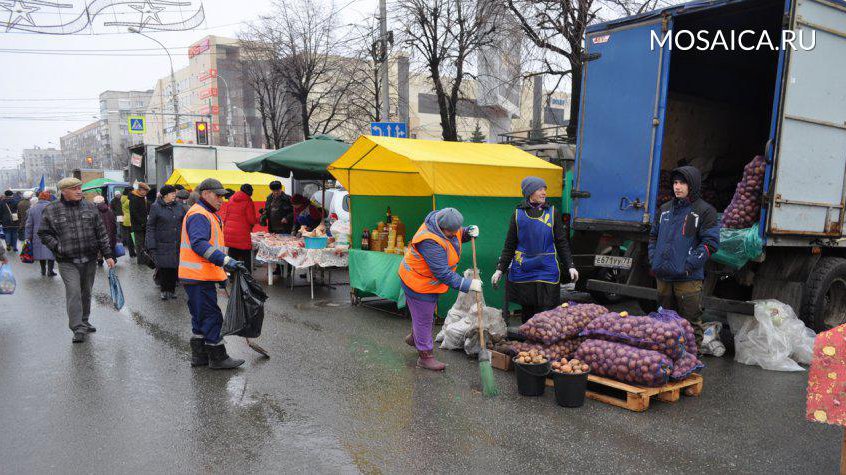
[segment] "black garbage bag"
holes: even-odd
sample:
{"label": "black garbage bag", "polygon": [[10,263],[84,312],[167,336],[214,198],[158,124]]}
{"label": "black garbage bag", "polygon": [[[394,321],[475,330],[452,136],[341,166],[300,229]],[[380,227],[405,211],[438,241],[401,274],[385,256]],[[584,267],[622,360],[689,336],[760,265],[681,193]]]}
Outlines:
{"label": "black garbage bag", "polygon": [[264,303],[267,299],[267,295],[261,285],[244,269],[235,271],[235,278],[230,293],[230,297],[224,317],[221,331],[222,335],[234,335],[249,338],[256,338],[260,336],[264,317]]}

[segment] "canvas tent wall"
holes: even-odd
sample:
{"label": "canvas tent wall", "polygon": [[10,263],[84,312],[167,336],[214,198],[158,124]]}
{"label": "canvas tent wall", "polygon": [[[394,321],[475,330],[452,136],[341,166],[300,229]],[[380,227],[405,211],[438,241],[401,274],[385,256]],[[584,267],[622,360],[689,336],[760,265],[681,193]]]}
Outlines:
{"label": "canvas tent wall", "polygon": [[269,185],[271,181],[280,179],[274,176],[262,173],[253,173],[236,170],[181,169],[175,169],[166,182],[171,185],[181,184],[191,191],[201,182],[207,178],[213,178],[218,180],[227,188],[238,191],[243,184],[249,184],[253,186],[254,191],[253,196],[253,200],[259,202],[263,202],[270,193]]}
{"label": "canvas tent wall", "polygon": [[[371,228],[385,219],[386,208],[390,206],[393,214],[401,217],[407,226],[407,239],[411,238],[427,214],[434,209],[456,207],[465,216],[465,225],[475,224],[481,228],[477,245],[479,266],[485,286],[484,293],[489,305],[500,306],[503,300],[502,288],[496,292],[489,286],[490,277],[494,271],[507,233],[509,221],[522,197],[520,183],[525,176],[537,176],[546,180],[550,201],[560,203],[562,188],[562,168],[509,145],[446,142],[367,136],[362,136],[352,144],[348,151],[329,167],[329,171],[349,191],[353,237],[360,236],[364,227]],[[469,245],[464,248],[459,266],[460,271],[472,267],[472,255]],[[444,315],[455,300],[456,294],[453,290],[440,301],[439,314]],[[353,239],[353,247],[360,247],[360,239]]]}

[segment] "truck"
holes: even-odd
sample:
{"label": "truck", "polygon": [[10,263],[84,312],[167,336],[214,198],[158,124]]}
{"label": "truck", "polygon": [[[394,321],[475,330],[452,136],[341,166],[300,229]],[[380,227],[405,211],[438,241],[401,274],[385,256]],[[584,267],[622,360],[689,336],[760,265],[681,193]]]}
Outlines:
{"label": "truck", "polygon": [[[766,161],[758,231],[764,252],[738,269],[712,261],[707,262],[704,306],[719,312],[752,313],[751,300],[773,298],[789,303],[810,328],[821,331],[846,322],[846,185],[846,2],[839,0],[721,0],[683,4],[591,26],[586,32],[573,191],[572,240],[578,266],[594,277],[582,285],[601,298],[635,297],[646,307],[654,306],[655,290],[647,255],[648,233],[660,205],[661,179],[681,163],[699,167],[705,180],[733,190],[746,164],[760,154]],[[721,213],[726,205],[713,203]]]}
{"label": "truck", "polygon": [[238,170],[236,164],[254,157],[270,152],[264,149],[216,146],[207,146],[188,144],[166,144],[154,148],[154,160],[149,160],[151,154],[147,150],[145,157],[150,163],[147,164],[147,183],[151,185],[160,186],[166,182],[175,169],[183,168],[192,169]]}

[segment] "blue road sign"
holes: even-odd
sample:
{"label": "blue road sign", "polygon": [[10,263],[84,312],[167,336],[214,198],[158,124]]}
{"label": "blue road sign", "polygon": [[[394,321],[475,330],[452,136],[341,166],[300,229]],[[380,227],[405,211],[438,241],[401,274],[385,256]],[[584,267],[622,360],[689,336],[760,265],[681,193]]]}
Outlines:
{"label": "blue road sign", "polygon": [[133,115],[128,117],[128,125],[129,133],[134,134],[144,134],[146,131],[145,117],[141,116]]}
{"label": "blue road sign", "polygon": [[399,122],[371,122],[370,129],[372,136],[380,136],[402,138],[407,138],[408,136],[407,124]]}

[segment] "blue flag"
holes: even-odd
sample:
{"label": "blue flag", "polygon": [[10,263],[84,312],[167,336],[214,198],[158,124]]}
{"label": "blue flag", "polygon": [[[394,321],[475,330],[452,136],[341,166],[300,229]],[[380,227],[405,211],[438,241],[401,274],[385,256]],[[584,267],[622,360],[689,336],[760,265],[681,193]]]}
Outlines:
{"label": "blue flag", "polygon": [[41,182],[37,185],[35,193],[41,193],[45,188],[45,179],[43,174],[40,181]]}

